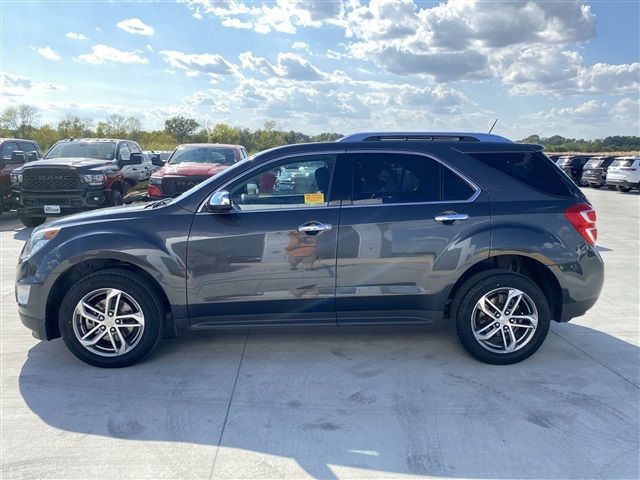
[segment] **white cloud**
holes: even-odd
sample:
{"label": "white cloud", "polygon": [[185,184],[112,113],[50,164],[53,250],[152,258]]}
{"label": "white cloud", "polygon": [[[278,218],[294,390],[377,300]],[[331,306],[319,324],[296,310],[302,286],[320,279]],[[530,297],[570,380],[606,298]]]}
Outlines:
{"label": "white cloud", "polygon": [[307,43],[299,41],[295,41],[291,46],[292,49],[297,50],[309,51],[309,46]]}
{"label": "white cloud", "polygon": [[256,71],[268,77],[276,77],[298,81],[319,81],[328,79],[329,75],[313,65],[307,60],[301,56],[294,53],[279,53],[277,57],[277,64],[274,65],[264,58],[260,57],[256,57],[250,52],[243,52],[239,57],[242,67],[249,70]]}
{"label": "white cloud", "polygon": [[116,26],[121,29],[129,33],[134,34],[140,35],[149,36],[153,35],[155,31],[153,27],[144,23],[141,19],[137,18],[130,18],[119,21]]}
{"label": "white cloud", "polygon": [[194,12],[193,16],[200,19],[206,14],[219,18],[223,26],[231,28],[251,29],[259,33],[267,33],[274,31],[291,34],[295,33],[298,26],[317,28],[325,24],[331,24],[340,25],[344,16],[345,8],[342,1],[296,0],[283,0],[269,1],[260,3],[248,1],[224,0],[180,0]]}
{"label": "white cloud", "polygon": [[65,35],[65,37],[70,39],[77,40],[86,40],[87,38],[84,34],[71,32],[67,32]]}
{"label": "white cloud", "polygon": [[520,95],[547,94],[558,95],[571,94],[622,93],[637,91],[640,86],[640,63],[613,65],[600,63],[592,66],[585,65],[582,57],[579,53],[556,46],[533,46],[525,49],[515,49],[503,52],[494,57],[495,67],[505,84],[511,86],[511,93]]}
{"label": "white cloud", "polygon": [[[66,90],[66,87],[50,82],[33,82],[30,78],[18,75],[11,74],[2,72],[4,73],[0,73],[0,97],[10,98],[11,97],[26,97],[30,95],[34,92],[43,92],[47,93],[54,92],[60,92]],[[29,100],[27,97],[25,100]]]}
{"label": "white cloud", "polygon": [[59,60],[61,59],[60,55],[56,52],[50,47],[49,46],[41,47],[33,47],[32,45],[31,49],[35,51],[41,56],[50,60],[55,60],[53,61]]}
{"label": "white cloud", "polygon": [[78,60],[93,64],[116,63],[133,63],[144,64],[148,63],[148,59],[140,56],[138,51],[130,52],[122,51],[113,47],[101,44],[92,46],[92,52],[87,54],[82,54],[77,57]]}
{"label": "white cloud", "polygon": [[174,68],[185,70],[188,76],[196,76],[200,74],[221,75],[231,75],[236,73],[237,69],[235,66],[218,54],[187,54],[183,52],[172,50],[164,50],[159,52],[165,62]]}

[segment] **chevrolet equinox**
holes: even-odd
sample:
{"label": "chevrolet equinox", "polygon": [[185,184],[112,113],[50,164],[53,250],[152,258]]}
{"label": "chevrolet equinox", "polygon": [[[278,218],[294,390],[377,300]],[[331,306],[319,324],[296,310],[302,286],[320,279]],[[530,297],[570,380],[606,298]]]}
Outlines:
{"label": "chevrolet equinox", "polygon": [[595,304],[603,284],[604,264],[596,248],[596,213],[578,187],[536,145],[518,144],[496,135],[465,133],[371,133],[353,134],[335,142],[292,145],[265,151],[239,162],[177,197],[135,206],[109,208],[66,217],[36,228],[22,250],[17,268],[16,297],[21,320],[38,339],[50,340],[61,336],[71,352],[86,363],[101,367],[124,367],[147,357],[163,336],[174,336],[183,328],[198,330],[233,327],[304,325],[356,325],[452,322],[465,349],[480,361],[495,364],[511,364],[527,358],[543,344],[551,321],[565,322],[584,313]]}

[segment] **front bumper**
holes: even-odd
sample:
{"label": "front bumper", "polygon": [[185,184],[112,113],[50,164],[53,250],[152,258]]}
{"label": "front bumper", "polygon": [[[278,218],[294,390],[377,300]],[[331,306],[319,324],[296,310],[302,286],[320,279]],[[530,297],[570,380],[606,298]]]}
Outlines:
{"label": "front bumper", "polygon": [[30,284],[18,282],[15,287],[16,291],[16,302],[18,299],[18,288],[28,288],[29,291],[26,300],[24,297],[24,290],[22,293],[21,303],[18,303],[18,313],[23,324],[32,331],[32,335],[37,339],[42,340],[50,340],[59,336],[57,332],[57,326],[47,325],[46,318],[46,306],[48,297],[48,293],[43,284]]}
{"label": "front bumper", "polygon": [[59,192],[48,193],[24,192],[15,192],[15,196],[18,210],[20,214],[38,216],[36,215],[45,216],[44,209],[45,205],[52,205],[60,207],[60,213],[47,213],[46,216],[56,216],[69,214],[102,207],[108,202],[110,191],[102,189],[90,189],[80,191],[59,193]]}

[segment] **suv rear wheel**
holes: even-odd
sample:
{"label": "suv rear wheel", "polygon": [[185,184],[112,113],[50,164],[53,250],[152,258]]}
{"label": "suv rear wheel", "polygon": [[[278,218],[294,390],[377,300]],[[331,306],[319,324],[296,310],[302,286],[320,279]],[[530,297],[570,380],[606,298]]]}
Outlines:
{"label": "suv rear wheel", "polygon": [[72,353],[82,361],[98,367],[109,368],[129,366],[143,359],[154,349],[161,337],[163,321],[165,317],[164,303],[145,280],[126,270],[108,269],[88,275],[75,284],[63,298],[59,314],[59,326],[64,342]]}
{"label": "suv rear wheel", "polygon": [[19,217],[21,221],[26,227],[31,228],[36,227],[42,224],[46,221],[46,217],[32,216],[28,216],[20,214]]}
{"label": "suv rear wheel", "polygon": [[486,363],[495,364],[512,364],[522,361],[537,351],[545,339],[548,332],[550,321],[550,310],[548,302],[540,288],[528,277],[504,270],[492,270],[475,275],[465,282],[457,291],[452,302],[451,317],[456,323],[458,335],[465,349],[474,357]]}

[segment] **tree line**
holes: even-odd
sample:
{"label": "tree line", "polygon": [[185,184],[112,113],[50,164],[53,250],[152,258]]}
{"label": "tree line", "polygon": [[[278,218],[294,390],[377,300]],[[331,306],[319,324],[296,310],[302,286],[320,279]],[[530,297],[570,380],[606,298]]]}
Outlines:
{"label": "tree line", "polygon": [[[194,119],[182,116],[175,116],[165,120],[164,129],[147,131],[143,130],[141,122],[137,117],[114,114],[96,122],[93,118],[65,115],[55,125],[49,124],[38,125],[39,111],[37,107],[24,104],[5,108],[0,115],[0,137],[14,137],[35,140],[44,151],[60,139],[89,137],[94,138],[125,138],[138,141],[145,150],[171,150],[180,143],[225,143],[242,145],[251,153],[287,144],[335,140],[344,135],[340,133],[328,132],[315,135],[308,135],[300,132],[279,130],[273,121],[266,122],[263,128],[251,129],[219,123],[210,128],[205,128]],[[532,134],[518,142],[542,144],[548,152],[629,152],[640,150],[640,136],[612,136],[601,139],[590,140],[567,138],[557,135],[545,138]]]}

